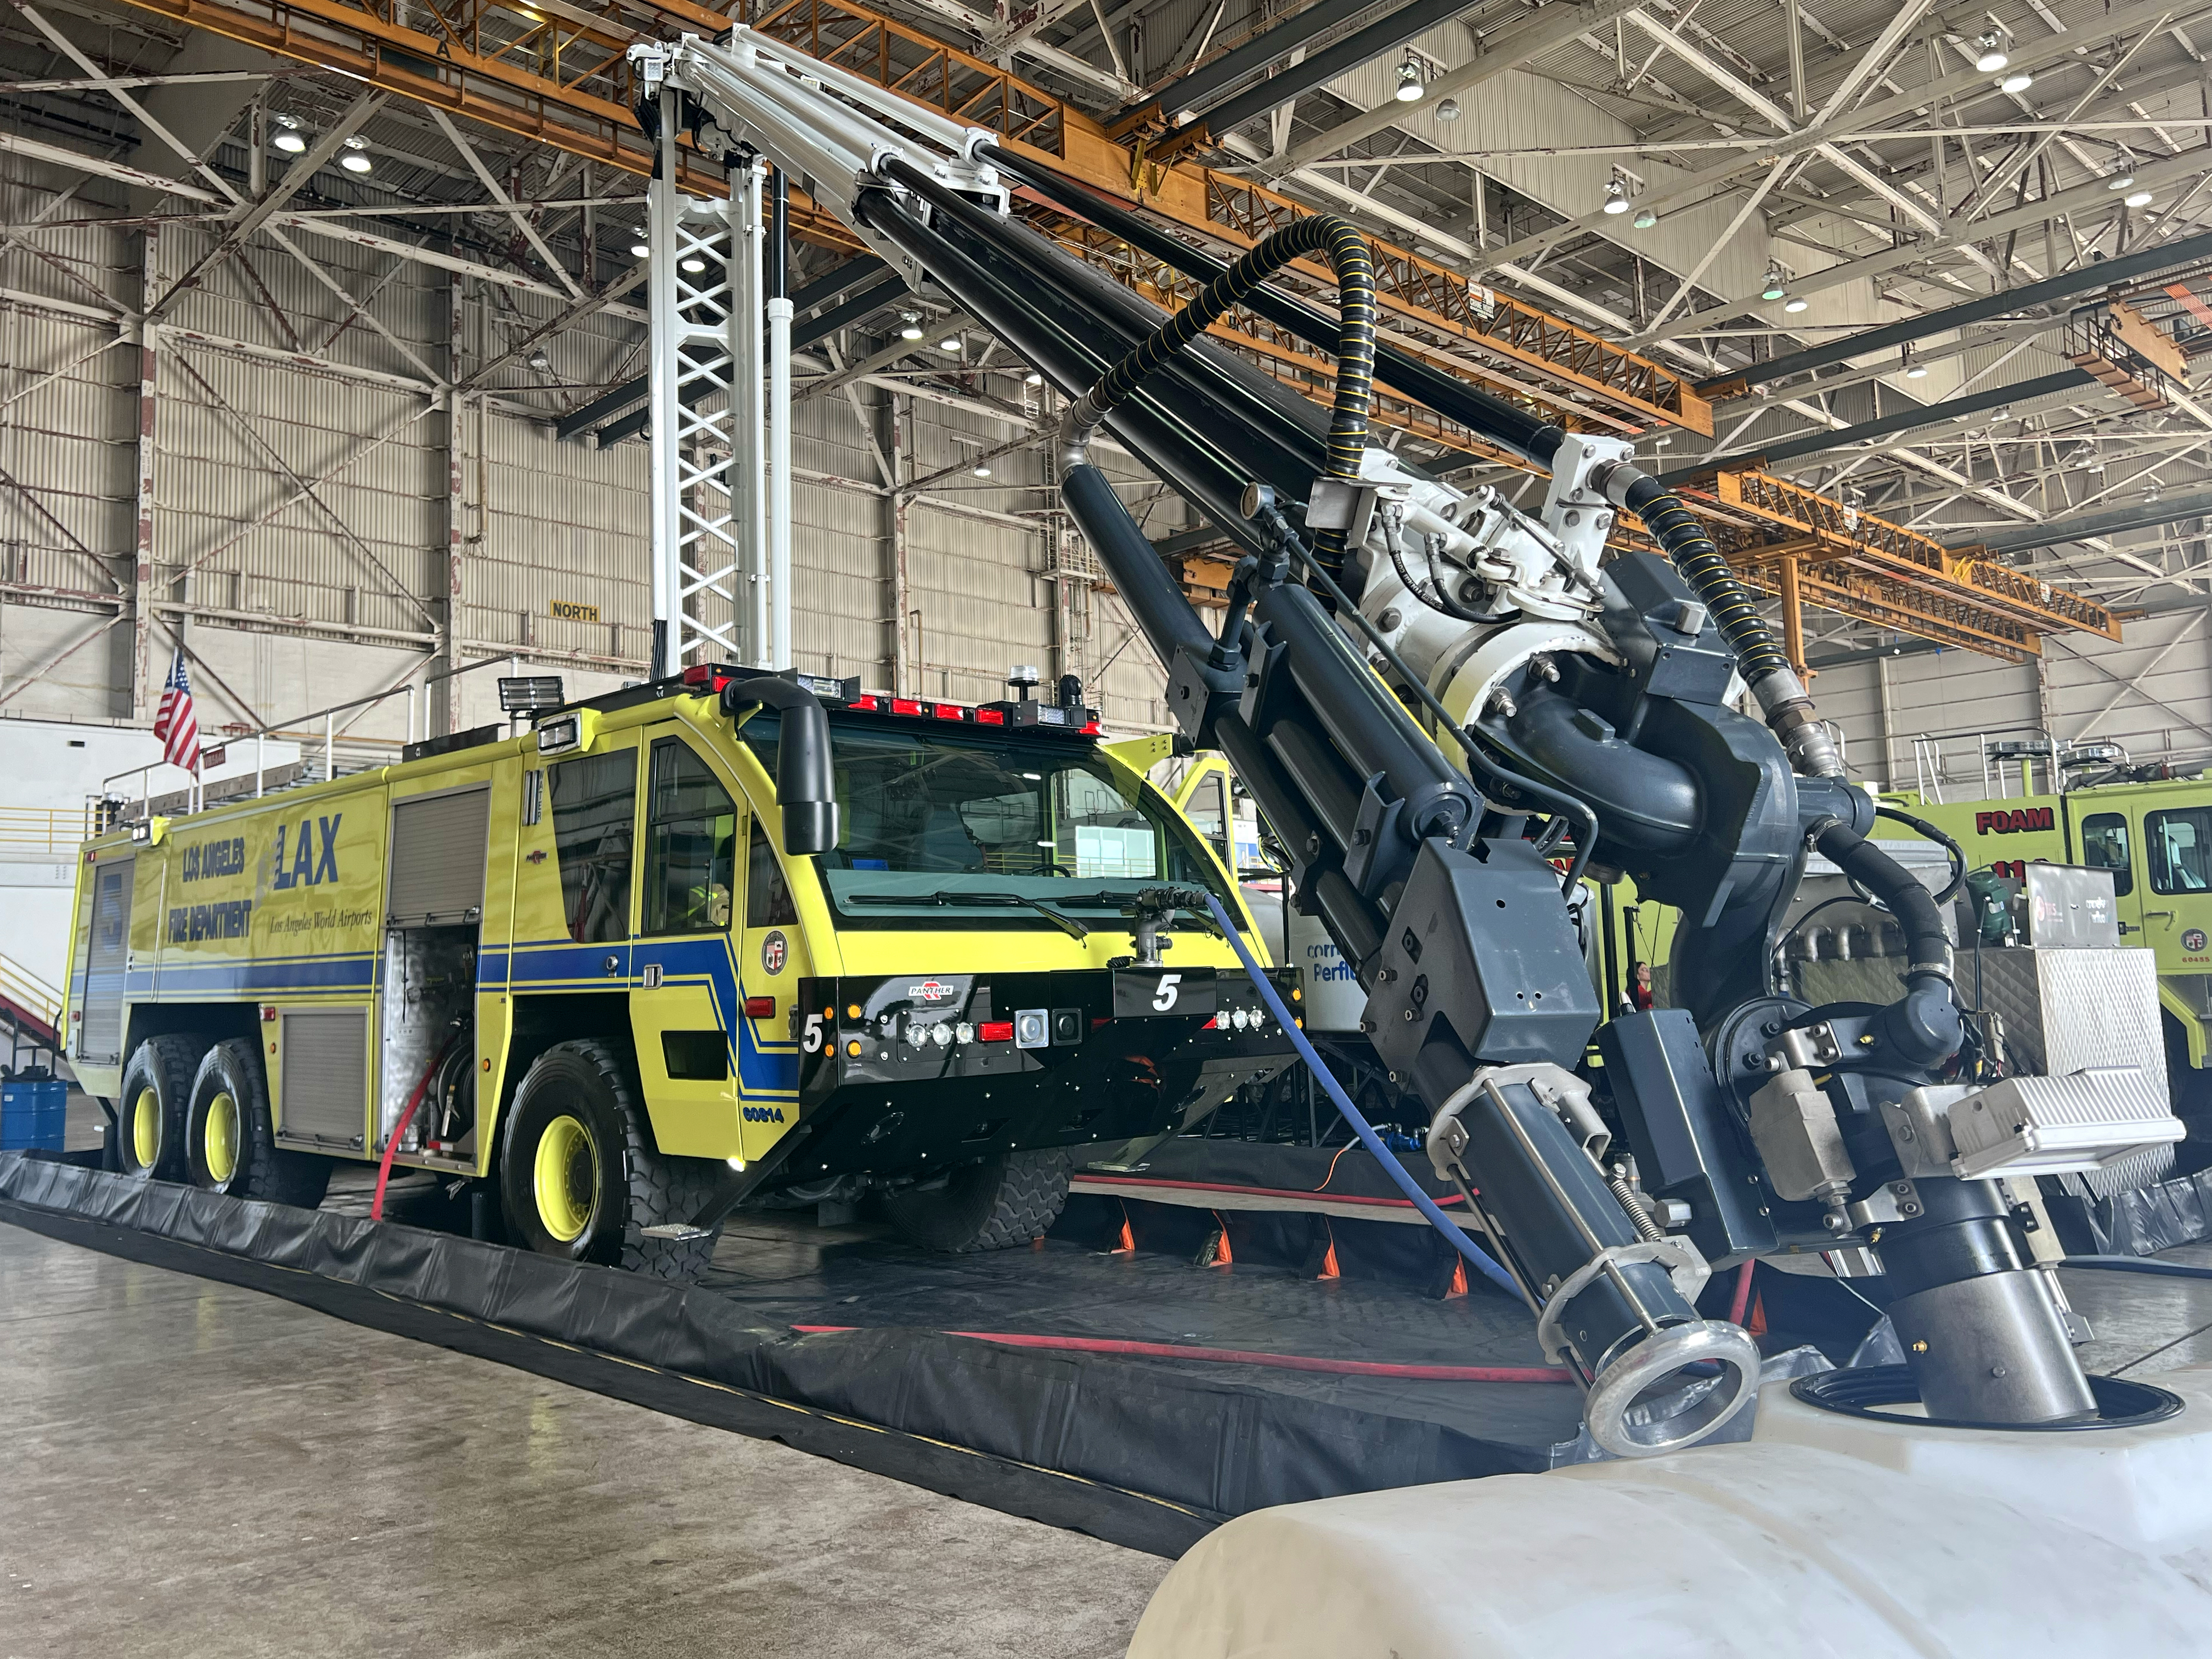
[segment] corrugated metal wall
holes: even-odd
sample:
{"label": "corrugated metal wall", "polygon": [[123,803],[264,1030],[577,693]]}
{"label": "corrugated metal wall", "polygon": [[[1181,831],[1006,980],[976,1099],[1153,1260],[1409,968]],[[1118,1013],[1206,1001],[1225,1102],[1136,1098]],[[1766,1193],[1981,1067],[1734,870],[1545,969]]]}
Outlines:
{"label": "corrugated metal wall", "polygon": [[[1984,750],[1989,741],[2055,738],[2062,744],[2098,740],[2118,742],[2135,762],[2199,763],[2212,758],[2212,633],[2203,611],[2185,610],[2127,622],[2121,645],[2082,635],[2045,640],[2040,696],[2036,665],[2012,665],[1965,652],[1914,653],[1840,666],[1818,675],[1812,689],[1821,714],[1843,727],[1852,775],[1884,787],[1920,789],[1940,777],[1945,799],[1975,799],[1984,793]],[[2007,777],[1988,776],[1991,793],[2018,793],[2017,769]]]}
{"label": "corrugated metal wall", "polygon": [[[647,450],[635,441],[605,453],[566,442],[495,391],[448,411],[438,386],[514,351],[562,307],[552,299],[464,279],[459,305],[445,271],[301,230],[286,233],[329,280],[257,237],[246,258],[199,268],[215,240],[204,226],[172,222],[150,236],[130,227],[83,226],[40,241],[57,259],[0,252],[0,465],[21,489],[0,482],[0,714],[149,720],[181,623],[190,638],[204,729],[283,720],[420,678],[446,619],[449,522],[458,509],[461,564],[456,614],[465,662],[507,652],[561,669],[574,692],[598,690],[641,672],[650,647]],[[1008,423],[868,386],[799,403],[794,436],[794,654],[804,667],[969,701],[1000,695],[1012,664],[1109,674],[1092,696],[1120,726],[1159,723],[1158,672],[1111,595],[1051,573],[1087,569],[1088,555],[1036,513],[1046,457],[1038,445],[992,457],[988,481],[971,467],[1015,433]],[[155,332],[150,623],[140,661],[132,608],[142,359],[131,316],[190,273]],[[644,367],[641,327],[604,314],[558,334],[537,381],[585,396]],[[5,222],[27,223],[77,179],[10,157],[0,165]],[[407,703],[398,697],[333,722],[356,760],[405,738]],[[495,668],[462,679],[453,719],[465,726],[496,715]],[[938,474],[896,520],[870,439],[914,481]],[[71,199],[121,209],[119,189],[94,181]],[[1180,526],[1173,504],[1154,512],[1156,532]],[[597,621],[553,611],[593,606]]]}

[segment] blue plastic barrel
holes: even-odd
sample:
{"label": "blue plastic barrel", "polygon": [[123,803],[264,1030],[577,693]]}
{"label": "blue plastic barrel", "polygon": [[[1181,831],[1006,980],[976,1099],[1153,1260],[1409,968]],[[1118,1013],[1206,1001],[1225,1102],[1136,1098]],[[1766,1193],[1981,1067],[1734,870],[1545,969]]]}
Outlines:
{"label": "blue plastic barrel", "polygon": [[61,1152],[64,1144],[68,1085],[64,1080],[0,1082],[0,1151],[40,1149]]}

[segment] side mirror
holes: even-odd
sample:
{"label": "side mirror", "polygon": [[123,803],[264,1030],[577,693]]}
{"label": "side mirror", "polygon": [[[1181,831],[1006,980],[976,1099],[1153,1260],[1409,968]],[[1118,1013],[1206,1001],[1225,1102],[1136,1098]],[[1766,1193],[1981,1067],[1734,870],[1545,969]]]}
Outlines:
{"label": "side mirror", "polygon": [[[836,847],[839,829],[837,808],[834,801],[795,801],[786,799],[782,804],[783,849],[788,855],[799,856],[828,852]],[[779,766],[779,793],[782,793],[782,768]]]}
{"label": "side mirror", "polygon": [[836,845],[839,830],[830,738],[824,708],[812,692],[781,677],[758,674],[726,684],[721,695],[721,710],[727,716],[750,703],[776,707],[782,717],[778,750],[776,787],[782,819],[783,851],[792,857],[829,852]]}

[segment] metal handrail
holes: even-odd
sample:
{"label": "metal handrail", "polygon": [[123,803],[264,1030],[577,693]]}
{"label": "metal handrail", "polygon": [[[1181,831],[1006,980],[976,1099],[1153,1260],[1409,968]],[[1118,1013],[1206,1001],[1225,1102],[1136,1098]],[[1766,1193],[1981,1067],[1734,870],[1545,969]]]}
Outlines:
{"label": "metal handrail", "polygon": [[0,807],[0,854],[37,850],[71,854],[91,832],[89,809],[83,807]]}
{"label": "metal handrail", "polygon": [[[428,676],[386,690],[362,696],[243,732],[224,734],[221,747],[251,740],[255,744],[255,799],[264,793],[266,740],[273,736],[283,740],[296,729],[319,719],[323,722],[324,781],[335,777],[336,714],[372,706],[403,696],[408,702],[407,743],[415,742],[417,694],[430,685],[472,673],[488,666],[506,665],[511,674],[519,671],[519,656],[504,657],[488,657],[465,667]],[[151,808],[150,773],[169,763],[156,761],[103,778],[100,799],[113,798],[118,780],[136,779],[142,809]],[[193,772],[187,787],[204,805],[200,776]],[[349,744],[385,743],[389,739],[348,738]]]}
{"label": "metal handrail", "polygon": [[3,952],[0,952],[0,995],[38,1016],[48,1025],[58,1029],[64,1000],[62,990]]}

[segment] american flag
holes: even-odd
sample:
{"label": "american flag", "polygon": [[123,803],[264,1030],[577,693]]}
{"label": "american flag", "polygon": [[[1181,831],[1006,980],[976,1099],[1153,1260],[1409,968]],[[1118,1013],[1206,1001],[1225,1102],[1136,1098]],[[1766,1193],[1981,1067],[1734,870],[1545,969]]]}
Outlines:
{"label": "american flag", "polygon": [[184,652],[177,649],[157,711],[152,733],[165,744],[165,758],[168,763],[189,769],[197,767],[200,757],[200,747],[192,694],[188,682]]}

